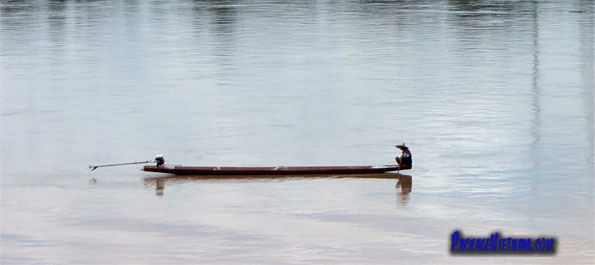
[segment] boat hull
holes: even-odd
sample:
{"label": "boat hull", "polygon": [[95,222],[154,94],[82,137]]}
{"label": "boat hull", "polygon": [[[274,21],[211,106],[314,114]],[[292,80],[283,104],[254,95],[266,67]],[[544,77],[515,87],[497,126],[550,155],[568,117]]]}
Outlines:
{"label": "boat hull", "polygon": [[146,165],[142,170],[149,172],[165,173],[179,175],[253,175],[313,175],[330,174],[334,175],[357,174],[374,174],[390,172],[399,170],[398,165],[366,166],[312,166],[290,167],[281,166],[277,167],[206,167],[184,166],[152,166]]}

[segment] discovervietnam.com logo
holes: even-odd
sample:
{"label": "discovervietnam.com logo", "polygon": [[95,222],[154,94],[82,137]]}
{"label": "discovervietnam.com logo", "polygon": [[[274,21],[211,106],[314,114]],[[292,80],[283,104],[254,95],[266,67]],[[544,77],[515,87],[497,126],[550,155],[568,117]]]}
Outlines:
{"label": "discovervietnam.com logo", "polygon": [[461,254],[462,253],[486,253],[529,253],[554,254],[557,248],[557,242],[555,238],[545,237],[536,238],[518,237],[503,237],[497,232],[491,234],[488,238],[463,237],[462,233],[458,231],[454,231],[451,236],[450,245],[450,249],[451,253]]}

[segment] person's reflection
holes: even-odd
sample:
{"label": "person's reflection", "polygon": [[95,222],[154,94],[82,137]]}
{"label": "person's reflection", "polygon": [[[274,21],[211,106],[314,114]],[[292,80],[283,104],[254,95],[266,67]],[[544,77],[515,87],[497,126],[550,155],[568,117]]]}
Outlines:
{"label": "person's reflection", "polygon": [[401,174],[397,174],[398,179],[395,187],[398,189],[400,188],[402,192],[398,193],[399,200],[401,203],[401,205],[406,206],[408,201],[408,195],[412,190],[412,176],[408,175]]}
{"label": "person's reflection", "polygon": [[145,177],[144,182],[145,187],[149,188],[150,186],[151,188],[154,187],[155,189],[155,195],[158,196],[163,196],[164,194],[165,180],[156,178],[146,178]]}
{"label": "person's reflection", "polygon": [[145,177],[144,182],[145,187],[150,188],[154,187],[155,189],[155,195],[158,196],[162,196],[164,195],[164,191],[166,179],[162,178],[146,178]]}
{"label": "person's reflection", "polygon": [[164,191],[165,181],[163,180],[156,180],[156,196],[162,196],[164,195]]}

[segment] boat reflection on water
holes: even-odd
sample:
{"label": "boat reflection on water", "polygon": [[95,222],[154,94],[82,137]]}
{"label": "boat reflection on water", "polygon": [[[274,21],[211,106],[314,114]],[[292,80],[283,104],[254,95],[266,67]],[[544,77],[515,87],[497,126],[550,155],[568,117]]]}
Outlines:
{"label": "boat reflection on water", "polygon": [[397,193],[398,199],[399,200],[402,206],[406,206],[408,202],[409,198],[409,193],[411,193],[412,189],[412,175],[396,174],[398,177],[397,182],[395,186],[396,189],[400,189],[402,191],[399,193]]}
{"label": "boat reflection on water", "polygon": [[292,176],[284,175],[224,175],[226,176],[216,175],[211,176],[205,175],[196,176],[180,175],[171,175],[155,177],[148,177],[144,178],[144,183],[146,187],[155,187],[155,195],[163,197],[166,183],[179,183],[207,181],[245,181],[271,179],[279,180],[302,179],[329,178],[358,178],[381,179],[397,179],[396,187],[401,189],[401,194],[407,194],[411,192],[412,182],[412,177],[409,175],[405,175],[397,173],[379,173],[377,174],[359,174],[337,175],[328,174],[312,175],[290,175]]}

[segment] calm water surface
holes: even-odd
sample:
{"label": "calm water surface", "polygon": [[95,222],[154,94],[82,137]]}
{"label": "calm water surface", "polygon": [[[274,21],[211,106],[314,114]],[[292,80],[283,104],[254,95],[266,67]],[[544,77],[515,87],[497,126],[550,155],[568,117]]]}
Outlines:
{"label": "calm water surface", "polygon": [[[278,264],[282,263],[357,264],[423,263],[428,264],[593,264],[595,257],[594,212],[594,1],[232,1],[15,1],[1,0],[1,256],[1,264]],[[149,178],[162,176],[139,171],[139,165],[88,170],[89,164],[141,161],[163,152],[169,163],[192,165],[357,165],[394,163],[394,144],[406,142],[414,153],[414,168],[400,179],[317,178],[208,180],[166,179],[157,182]],[[526,237],[553,236],[559,240],[556,255],[451,256],[448,241],[455,228],[470,236],[488,236],[493,232]]]}

